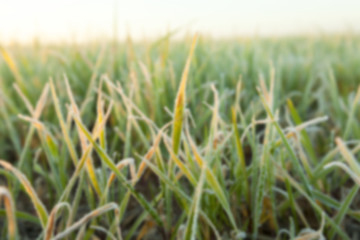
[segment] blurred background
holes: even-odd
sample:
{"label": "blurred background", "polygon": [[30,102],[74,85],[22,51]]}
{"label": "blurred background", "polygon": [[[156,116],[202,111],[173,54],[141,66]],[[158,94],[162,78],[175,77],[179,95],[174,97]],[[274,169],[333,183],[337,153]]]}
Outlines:
{"label": "blurred background", "polygon": [[180,29],[182,33],[197,31],[215,38],[223,38],[237,36],[276,36],[300,34],[359,32],[360,28],[360,0],[304,0],[300,1],[278,0],[257,0],[253,1],[233,0],[150,0],[134,0],[130,1],[116,0],[89,1],[81,0],[74,1],[68,0],[29,0],[1,0],[0,9],[0,43],[18,42],[25,43],[36,39],[42,42],[81,42],[91,40],[101,40],[116,37],[123,40],[129,33],[134,40],[154,38],[174,29]]}

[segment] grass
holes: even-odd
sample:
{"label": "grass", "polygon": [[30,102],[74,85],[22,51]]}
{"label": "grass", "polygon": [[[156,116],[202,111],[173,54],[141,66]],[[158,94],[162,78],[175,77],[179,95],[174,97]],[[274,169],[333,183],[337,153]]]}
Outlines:
{"label": "grass", "polygon": [[5,208],[0,210],[0,239],[334,239],[354,239],[360,226],[359,200],[360,166],[358,161],[360,148],[360,37],[356,35],[311,36],[280,38],[250,38],[215,40],[202,36],[175,41],[170,34],[154,42],[132,42],[131,37],[124,42],[49,45],[36,43],[25,46],[14,44],[0,47],[0,184],[0,203]]}

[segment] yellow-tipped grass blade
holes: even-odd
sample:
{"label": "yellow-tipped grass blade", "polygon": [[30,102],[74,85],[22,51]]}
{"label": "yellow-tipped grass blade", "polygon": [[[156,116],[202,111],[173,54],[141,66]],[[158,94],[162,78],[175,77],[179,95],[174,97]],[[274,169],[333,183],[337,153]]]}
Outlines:
{"label": "yellow-tipped grass blade", "polygon": [[17,66],[15,62],[9,53],[5,48],[1,47],[0,46],[0,51],[6,63],[10,69],[16,81],[22,89],[23,90],[25,90],[24,82],[19,70],[18,70]]}
{"label": "yellow-tipped grass blade", "polygon": [[[55,206],[50,213],[48,223],[46,227],[44,240],[50,240],[52,237],[55,226],[56,216],[56,214],[60,209],[65,207],[68,211],[70,214],[71,210],[71,207],[69,203],[65,202],[61,202],[55,205]],[[70,218],[68,218],[67,227],[70,225]]]}
{"label": "yellow-tipped grass blade", "polygon": [[8,239],[11,240],[16,240],[17,230],[16,224],[15,209],[14,202],[10,193],[7,188],[0,186],[0,202],[1,204],[1,200],[4,199],[5,211],[6,211],[8,227]]}
{"label": "yellow-tipped grass blade", "polygon": [[13,173],[20,182],[31,199],[34,205],[36,211],[40,219],[42,226],[45,227],[47,223],[48,218],[48,214],[46,209],[45,207],[39,198],[36,192],[25,175],[24,175],[18,170],[9,163],[3,160],[0,160],[0,166]]}
{"label": "yellow-tipped grass blade", "polygon": [[[98,183],[98,182],[96,175],[94,166],[90,154],[86,160],[86,168],[90,181],[98,195],[101,196],[101,189]],[[73,112],[74,116],[75,116],[81,120],[80,117],[80,112],[78,106],[77,106],[73,96],[71,88],[68,81],[67,77],[65,75],[65,83],[67,91],[67,93],[71,103],[71,109]],[[83,154],[84,154],[88,146],[88,144],[85,136],[82,132],[76,124],[76,127],[79,135],[81,146]]]}
{"label": "yellow-tipped grass blade", "polygon": [[191,61],[194,51],[197,39],[197,35],[195,35],[193,39],[189,54],[183,72],[181,80],[180,85],[175,102],[174,112],[173,127],[172,138],[173,150],[175,154],[177,154],[179,149],[180,143],[182,126],[183,122],[183,116],[185,105],[185,101],[186,93],[185,93],[188,76]]}

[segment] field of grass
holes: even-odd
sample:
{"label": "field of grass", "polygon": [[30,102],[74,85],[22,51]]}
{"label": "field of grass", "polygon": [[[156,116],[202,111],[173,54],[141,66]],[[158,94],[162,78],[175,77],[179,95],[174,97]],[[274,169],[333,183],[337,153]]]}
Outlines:
{"label": "field of grass", "polygon": [[36,42],[26,46],[14,44],[0,47],[0,239],[299,239],[357,239],[360,235],[360,162],[360,37],[355,35],[333,35],[274,38],[250,38],[215,40],[205,37],[186,37],[182,40],[170,40],[168,35],[156,41],[92,43],[47,45]]}

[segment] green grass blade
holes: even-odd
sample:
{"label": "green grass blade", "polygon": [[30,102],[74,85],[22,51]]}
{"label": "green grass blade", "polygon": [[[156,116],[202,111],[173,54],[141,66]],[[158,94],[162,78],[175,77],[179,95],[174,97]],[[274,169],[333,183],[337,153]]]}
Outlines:
{"label": "green grass blade", "polygon": [[197,220],[198,218],[200,205],[204,182],[205,176],[205,170],[206,168],[204,167],[201,172],[199,180],[196,187],[191,208],[190,209],[190,215],[188,218],[187,226],[185,232],[185,238],[183,239],[190,240],[195,240],[195,236],[198,229],[197,226]]}

